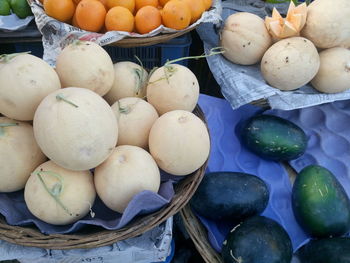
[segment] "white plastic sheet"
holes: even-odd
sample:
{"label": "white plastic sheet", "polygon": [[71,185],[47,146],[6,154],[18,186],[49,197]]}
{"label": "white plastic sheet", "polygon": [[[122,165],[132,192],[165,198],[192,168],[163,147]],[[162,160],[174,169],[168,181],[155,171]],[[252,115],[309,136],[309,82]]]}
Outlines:
{"label": "white plastic sheet", "polygon": [[12,13],[11,15],[5,16],[0,16],[0,30],[3,31],[15,31],[23,29],[33,20],[34,16],[29,16],[23,19],[21,19],[16,15]]}

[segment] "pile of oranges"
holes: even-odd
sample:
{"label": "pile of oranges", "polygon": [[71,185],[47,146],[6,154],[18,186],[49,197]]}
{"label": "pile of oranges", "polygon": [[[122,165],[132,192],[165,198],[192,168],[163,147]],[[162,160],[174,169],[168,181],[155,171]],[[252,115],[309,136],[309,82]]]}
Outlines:
{"label": "pile of oranges", "polygon": [[42,0],[46,14],[58,20],[66,23],[70,23],[74,26],[87,31],[96,32],[118,31],[135,32],[142,34],[147,33],[157,28],[162,24],[167,27],[178,30],[184,29],[199,19],[204,12],[210,8],[212,4],[212,0]]}

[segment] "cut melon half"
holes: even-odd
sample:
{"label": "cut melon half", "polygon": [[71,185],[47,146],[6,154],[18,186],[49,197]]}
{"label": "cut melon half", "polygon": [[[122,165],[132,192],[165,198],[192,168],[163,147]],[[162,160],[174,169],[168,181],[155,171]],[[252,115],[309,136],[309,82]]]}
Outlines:
{"label": "cut melon half", "polygon": [[265,25],[270,34],[276,39],[281,39],[291,37],[298,36],[300,31],[301,31],[306,22],[307,12],[307,7],[305,3],[301,4],[302,5],[295,6],[291,0],[287,15],[285,20],[281,15],[276,8],[273,8],[272,15],[271,17],[265,17]]}
{"label": "cut melon half", "polygon": [[290,19],[289,22],[293,25],[294,29],[297,29],[302,27],[303,20],[303,16],[300,14],[293,14]]}
{"label": "cut melon half", "polygon": [[275,8],[273,8],[272,15],[271,19],[272,18],[274,20],[280,21],[278,22],[281,24],[283,24],[284,20],[282,16],[280,15],[279,11]]}
{"label": "cut melon half", "polygon": [[294,13],[295,8],[296,8],[294,3],[295,2],[291,1],[289,6],[286,18],[286,20],[290,20],[290,19]]}
{"label": "cut melon half", "polygon": [[281,32],[279,36],[281,38],[285,38],[292,37],[298,35],[298,31],[295,29],[293,24],[287,21],[286,20],[282,28]]}
{"label": "cut melon half", "polygon": [[279,38],[279,37],[281,34],[282,28],[279,22],[280,21],[272,21],[271,23],[270,21],[269,28],[270,28],[269,31],[271,35],[275,38]]}

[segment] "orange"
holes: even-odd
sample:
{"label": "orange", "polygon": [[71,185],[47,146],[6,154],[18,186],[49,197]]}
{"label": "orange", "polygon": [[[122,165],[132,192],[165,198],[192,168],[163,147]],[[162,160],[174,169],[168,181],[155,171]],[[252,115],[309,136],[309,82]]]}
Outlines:
{"label": "orange", "polygon": [[121,6],[126,8],[130,10],[131,13],[134,13],[135,5],[135,0],[107,0],[107,8],[110,9],[116,6]]}
{"label": "orange", "polygon": [[132,32],[134,27],[134,17],[130,10],[124,7],[120,6],[116,6],[116,7],[111,8],[107,13],[105,20],[105,26],[108,32],[109,31],[121,31]]}
{"label": "orange", "polygon": [[107,0],[97,0],[100,1],[106,8],[107,6]]}
{"label": "orange", "polygon": [[165,4],[161,13],[162,17],[163,24],[167,27],[178,30],[184,29],[189,26],[191,19],[191,12],[189,8],[185,3],[178,0],[171,0]]}
{"label": "orange", "polygon": [[108,32],[108,31],[105,26],[105,24],[100,31],[100,33],[103,33],[104,34]]}
{"label": "orange", "polygon": [[187,4],[191,12],[191,24],[197,21],[205,11],[205,7],[203,1],[201,0],[195,0],[197,1],[189,0],[178,0]]}
{"label": "orange", "polygon": [[212,0],[203,0],[204,6],[205,6],[205,10],[211,9],[210,8],[212,5]]}
{"label": "orange", "polygon": [[89,31],[96,32],[100,31],[103,26],[105,21],[106,11],[105,7],[104,6],[101,2],[94,0],[81,0],[77,6],[75,15],[76,17],[76,21],[81,29]]}
{"label": "orange", "polygon": [[47,15],[52,17],[60,21],[64,22],[68,22],[73,17],[75,10],[75,6],[72,0],[45,0],[44,3],[44,9]]}
{"label": "orange", "polygon": [[141,8],[145,6],[150,6],[157,7],[159,5],[158,0],[135,0],[135,8],[136,12]]}
{"label": "orange", "polygon": [[161,14],[157,7],[151,6],[144,6],[136,13],[135,20],[135,27],[137,32],[141,34],[144,34],[150,32],[160,26],[162,22],[162,19]]}
{"label": "orange", "polygon": [[[107,0],[97,0],[100,1],[106,8],[107,4]],[[82,0],[73,0],[73,1],[76,5]]]}
{"label": "orange", "polygon": [[169,0],[159,0],[159,3],[163,8],[164,6]]}
{"label": "orange", "polygon": [[76,19],[76,15],[74,13],[72,20],[72,25],[78,28],[79,28],[79,26]]}

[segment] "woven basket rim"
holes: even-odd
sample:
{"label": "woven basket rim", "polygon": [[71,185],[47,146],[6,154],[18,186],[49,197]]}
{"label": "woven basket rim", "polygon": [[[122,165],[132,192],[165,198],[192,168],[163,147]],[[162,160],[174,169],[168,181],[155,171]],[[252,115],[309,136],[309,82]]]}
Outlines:
{"label": "woven basket rim", "polygon": [[150,37],[139,37],[137,38],[127,37],[116,42],[109,44],[109,45],[127,48],[132,47],[136,47],[149,46],[167,42],[174,38],[181,36],[195,29],[197,26],[194,27],[185,29],[185,30],[172,33],[161,33],[158,35]]}
{"label": "woven basket rim", "polygon": [[[195,29],[198,26],[194,26],[194,27],[183,29],[185,30],[178,31],[171,33],[161,33],[157,35],[149,37],[126,37],[122,39],[112,43],[111,43],[107,45],[127,48],[136,47],[149,46],[167,42],[174,38],[181,36]],[[27,0],[28,4],[31,5],[31,4],[36,2],[36,0]]]}
{"label": "woven basket rim", "polygon": [[[174,186],[175,194],[170,203],[161,209],[153,213],[143,216],[138,216],[126,226],[117,230],[106,230],[100,227],[91,227],[95,231],[89,233],[87,230],[89,226],[81,230],[71,234],[53,234],[47,235],[40,232],[38,228],[34,227],[8,225],[4,217],[0,214],[0,239],[12,243],[19,245],[49,249],[58,249],[62,250],[69,249],[81,249],[94,248],[109,245],[119,241],[138,236],[162,223],[182,209],[192,197],[203,177],[204,176],[208,161],[208,158],[205,163],[196,171],[192,174],[188,175]],[[198,104],[193,112],[196,115],[207,125],[204,114]]]}
{"label": "woven basket rim", "polygon": [[223,260],[219,254],[213,249],[208,240],[208,236],[206,230],[202,224],[193,212],[189,202],[180,212],[181,217],[186,230],[187,231],[197,250],[202,257],[206,263],[223,263]]}

